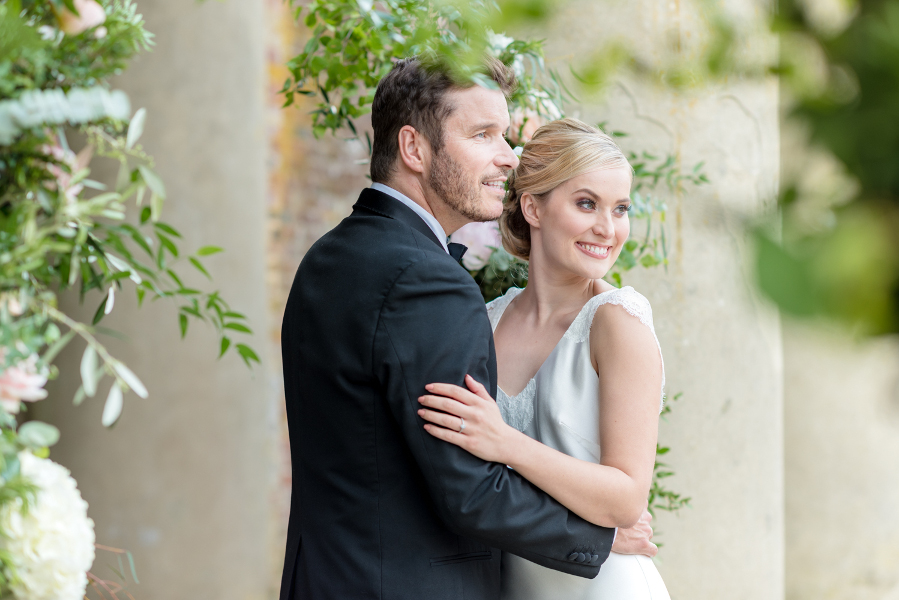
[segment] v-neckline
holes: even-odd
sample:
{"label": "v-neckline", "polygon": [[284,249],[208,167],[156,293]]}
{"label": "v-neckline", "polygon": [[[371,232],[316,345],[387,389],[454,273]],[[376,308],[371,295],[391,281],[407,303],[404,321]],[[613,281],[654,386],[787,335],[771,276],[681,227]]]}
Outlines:
{"label": "v-neckline", "polygon": [[[509,394],[503,390],[497,382],[497,389],[512,400],[515,400],[524,395],[530,388],[534,387],[536,378],[571,330],[574,325],[580,317],[584,310],[594,299],[603,295],[624,288],[613,288],[614,289],[607,290],[595,295],[588,299],[571,322],[557,342],[533,375],[528,381],[523,389],[518,393],[514,395]],[[524,288],[510,288],[519,290],[502,308],[493,331],[494,337],[497,329],[506,311],[511,304],[520,294]]]}

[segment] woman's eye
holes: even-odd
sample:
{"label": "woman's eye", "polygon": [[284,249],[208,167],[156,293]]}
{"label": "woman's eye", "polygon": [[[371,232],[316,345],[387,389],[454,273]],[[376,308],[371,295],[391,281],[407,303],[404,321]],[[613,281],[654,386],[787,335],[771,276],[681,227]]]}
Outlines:
{"label": "woman's eye", "polygon": [[630,212],[631,210],[631,205],[619,205],[616,209],[619,213],[620,214],[626,214]]}
{"label": "woman's eye", "polygon": [[587,209],[594,209],[596,205],[593,200],[585,199],[581,199],[583,200],[578,201],[577,206]]}

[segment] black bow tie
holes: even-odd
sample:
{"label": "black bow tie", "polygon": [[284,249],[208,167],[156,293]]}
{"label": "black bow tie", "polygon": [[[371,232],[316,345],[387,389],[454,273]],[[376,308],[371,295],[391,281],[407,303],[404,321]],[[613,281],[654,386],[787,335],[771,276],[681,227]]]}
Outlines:
{"label": "black bow tie", "polygon": [[448,243],[448,249],[449,253],[456,261],[461,262],[462,258],[466,252],[468,248],[464,245],[456,243]]}

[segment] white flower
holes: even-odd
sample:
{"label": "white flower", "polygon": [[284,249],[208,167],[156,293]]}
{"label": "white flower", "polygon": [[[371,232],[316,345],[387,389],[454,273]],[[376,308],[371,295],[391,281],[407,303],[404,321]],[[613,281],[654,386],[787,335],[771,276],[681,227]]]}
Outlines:
{"label": "white flower", "polygon": [[87,572],[93,563],[95,538],[93,521],[87,516],[87,504],[82,498],[68,470],[48,459],[39,458],[27,451],[19,454],[22,474],[38,487],[36,501],[24,515],[21,509],[21,500],[17,500],[0,508],[0,530],[4,535],[0,539],[0,547],[9,554],[16,570],[16,579],[11,587],[16,600],[82,600],[87,586]]}
{"label": "white flower", "polygon": [[498,34],[488,29],[487,32],[487,41],[488,49],[493,55],[498,57],[514,40],[514,38],[501,34]]}

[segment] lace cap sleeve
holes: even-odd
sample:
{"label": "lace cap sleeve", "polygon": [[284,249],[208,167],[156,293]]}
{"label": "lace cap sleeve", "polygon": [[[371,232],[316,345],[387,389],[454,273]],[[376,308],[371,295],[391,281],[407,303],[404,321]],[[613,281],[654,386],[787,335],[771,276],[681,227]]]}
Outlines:
{"label": "lace cap sleeve", "polygon": [[513,287],[507,290],[505,294],[489,302],[486,306],[489,320],[493,331],[495,331],[501,317],[503,313],[509,304],[523,289]]}
{"label": "lace cap sleeve", "polygon": [[664,361],[659,342],[654,329],[651,305],[645,297],[630,286],[618,289],[610,290],[593,297],[578,316],[565,336],[579,344],[588,341],[596,310],[604,304],[614,304],[619,305],[631,315],[637,318],[651,330],[660,354],[660,359],[662,363],[662,387],[660,407],[660,412],[664,404],[664,394],[665,380]]}

